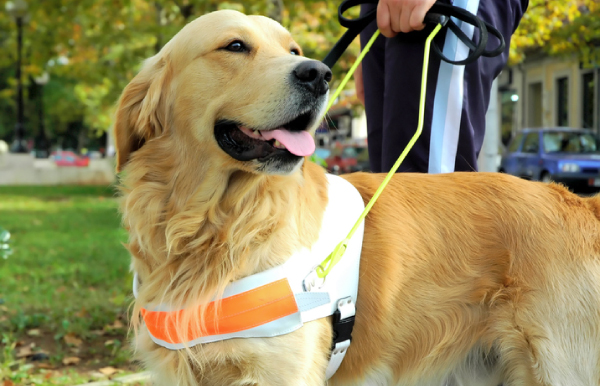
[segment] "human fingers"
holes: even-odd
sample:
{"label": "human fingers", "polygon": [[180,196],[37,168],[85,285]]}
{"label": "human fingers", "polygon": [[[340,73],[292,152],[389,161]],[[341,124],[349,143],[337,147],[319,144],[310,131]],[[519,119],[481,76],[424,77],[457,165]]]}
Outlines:
{"label": "human fingers", "polygon": [[425,26],[424,22],[425,16],[427,12],[430,8],[426,4],[422,4],[415,7],[412,11],[409,18],[408,22],[407,22],[411,30],[422,30]]}
{"label": "human fingers", "polygon": [[397,18],[394,18],[394,14],[391,15],[392,22],[392,28],[394,31],[406,33],[413,31],[413,28],[411,27],[410,20],[412,19],[413,9],[407,5],[402,8],[401,13],[397,14]]}
{"label": "human fingers", "polygon": [[413,8],[410,19],[409,24],[413,30],[422,30],[425,26],[424,21],[426,14],[431,8],[435,3],[436,0],[426,0],[419,2],[419,4]]}
{"label": "human fingers", "polygon": [[377,25],[381,33],[386,37],[391,38],[395,36],[398,32],[393,31],[391,26],[390,11],[389,5],[390,1],[385,0],[381,0],[378,5],[377,10]]}

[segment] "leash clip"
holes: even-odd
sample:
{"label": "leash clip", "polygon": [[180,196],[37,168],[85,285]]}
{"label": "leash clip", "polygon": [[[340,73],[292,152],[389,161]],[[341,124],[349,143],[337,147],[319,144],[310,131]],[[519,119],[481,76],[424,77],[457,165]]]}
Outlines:
{"label": "leash clip", "polygon": [[304,291],[309,292],[320,289],[324,285],[325,281],[325,277],[321,278],[317,273],[319,270],[323,272],[323,268],[320,264],[313,267],[307,276],[303,280],[302,284]]}

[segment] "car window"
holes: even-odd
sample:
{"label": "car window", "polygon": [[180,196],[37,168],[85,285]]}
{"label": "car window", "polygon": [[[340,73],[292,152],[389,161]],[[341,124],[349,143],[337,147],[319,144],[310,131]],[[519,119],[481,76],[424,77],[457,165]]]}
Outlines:
{"label": "car window", "polygon": [[523,152],[530,153],[537,153],[539,150],[539,136],[537,132],[532,132],[534,133],[529,133],[525,138],[523,146]]}
{"label": "car window", "polygon": [[590,133],[574,132],[558,131],[556,132],[550,132],[544,133],[543,140],[545,153],[555,152],[582,153],[599,152],[599,141],[597,137]]}
{"label": "car window", "polygon": [[599,139],[595,136],[591,134],[583,134],[579,135],[579,141],[581,145],[581,149],[580,147],[581,152],[596,152],[598,151]]}
{"label": "car window", "polygon": [[517,152],[519,148],[523,138],[524,134],[522,133],[518,133],[513,139],[510,144],[508,148],[508,152],[513,153],[513,152]]}

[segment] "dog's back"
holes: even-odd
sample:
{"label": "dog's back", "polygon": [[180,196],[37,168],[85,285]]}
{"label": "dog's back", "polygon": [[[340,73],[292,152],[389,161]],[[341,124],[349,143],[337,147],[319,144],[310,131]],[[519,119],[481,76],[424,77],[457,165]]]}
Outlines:
{"label": "dog's back", "polygon": [[[600,198],[580,198],[560,186],[528,182],[505,175],[478,173],[457,173],[438,176],[408,174],[396,175],[367,218],[354,344],[376,354],[367,366],[374,380],[384,378],[393,385],[396,378],[410,384],[427,384],[424,374],[433,381],[446,377],[451,371],[466,384],[495,385],[501,380],[510,385],[598,385],[600,362],[600,333],[598,326],[600,315]],[[359,189],[366,202],[384,177],[379,175],[356,174],[345,177]],[[350,351],[342,367],[351,373],[360,365],[354,352]],[[373,320],[385,320],[379,325],[374,325]]]}

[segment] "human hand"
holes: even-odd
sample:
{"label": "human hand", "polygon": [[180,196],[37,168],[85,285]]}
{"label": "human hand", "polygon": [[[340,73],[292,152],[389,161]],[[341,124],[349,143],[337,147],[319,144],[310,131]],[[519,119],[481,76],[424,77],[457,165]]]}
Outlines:
{"label": "human hand", "polygon": [[424,27],[423,21],[427,12],[437,0],[380,0],[377,9],[377,24],[379,29],[383,35],[389,38],[396,36],[399,32],[406,33],[416,30],[422,30]]}

